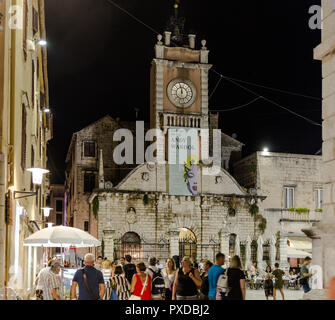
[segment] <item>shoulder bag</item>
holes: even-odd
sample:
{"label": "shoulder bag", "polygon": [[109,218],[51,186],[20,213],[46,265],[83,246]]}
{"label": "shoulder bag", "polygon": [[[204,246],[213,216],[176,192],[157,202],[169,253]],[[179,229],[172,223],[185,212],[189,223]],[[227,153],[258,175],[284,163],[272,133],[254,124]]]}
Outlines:
{"label": "shoulder bag", "polygon": [[146,279],[142,289],[141,294],[140,296],[135,296],[133,293],[129,299],[130,300],[141,300],[141,298],[147,285],[148,279],[148,275],[146,275]]}

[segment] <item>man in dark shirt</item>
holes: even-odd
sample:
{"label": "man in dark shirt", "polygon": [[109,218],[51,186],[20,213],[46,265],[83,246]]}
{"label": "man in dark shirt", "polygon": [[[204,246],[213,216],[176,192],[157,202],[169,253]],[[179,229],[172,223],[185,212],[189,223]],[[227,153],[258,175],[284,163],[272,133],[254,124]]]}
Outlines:
{"label": "man in dark shirt", "polygon": [[308,255],[304,260],[303,264],[300,271],[302,279],[300,280],[304,291],[306,293],[307,293],[312,290],[311,289],[309,285],[309,280],[312,275],[309,271],[308,267],[312,260]]}
{"label": "man in dark shirt", "polygon": [[125,257],[126,263],[123,268],[124,268],[125,276],[129,283],[130,285],[131,283],[133,275],[136,273],[136,266],[130,261],[132,261],[132,257],[130,255],[126,255]]}
{"label": "man in dark shirt", "polygon": [[[85,268],[77,270],[72,281],[71,294],[73,300],[77,300],[76,292],[76,288],[78,284],[79,287],[79,296],[78,300],[103,300],[105,293],[105,288],[104,279],[101,271],[97,270],[94,266],[94,254],[87,253],[84,258]],[[87,285],[85,282],[84,277],[85,273],[87,280]]]}

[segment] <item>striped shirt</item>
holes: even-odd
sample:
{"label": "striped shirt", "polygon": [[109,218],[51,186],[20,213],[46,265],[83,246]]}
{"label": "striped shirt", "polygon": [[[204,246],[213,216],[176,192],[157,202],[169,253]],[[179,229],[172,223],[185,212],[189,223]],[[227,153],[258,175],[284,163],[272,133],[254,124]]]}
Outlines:
{"label": "striped shirt", "polygon": [[39,279],[41,287],[42,285],[43,291],[43,300],[54,300],[54,299],[51,292],[54,288],[59,295],[60,284],[56,274],[50,270],[47,272],[43,272]]}
{"label": "striped shirt", "polygon": [[119,300],[128,300],[130,296],[130,285],[126,278],[121,275],[116,275],[112,277],[112,285],[115,289],[116,287],[116,293],[117,295]]}

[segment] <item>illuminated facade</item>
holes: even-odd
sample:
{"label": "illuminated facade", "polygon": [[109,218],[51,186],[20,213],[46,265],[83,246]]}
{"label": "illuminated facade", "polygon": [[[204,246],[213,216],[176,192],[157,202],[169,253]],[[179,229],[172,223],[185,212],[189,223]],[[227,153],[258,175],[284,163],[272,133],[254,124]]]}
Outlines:
{"label": "illuminated facade", "polygon": [[[41,208],[45,206],[46,191],[48,187],[48,179],[44,178],[40,188],[34,186],[31,173],[26,169],[33,168],[46,168],[47,157],[46,155],[47,143],[52,137],[52,116],[43,111],[49,107],[49,100],[47,70],[47,49],[39,44],[39,40],[46,40],[44,8],[44,0],[0,0],[1,19],[0,38],[0,177],[0,219],[0,287],[7,286],[15,289],[19,296],[26,298],[32,293],[33,283],[36,274],[41,263],[42,249],[23,247],[23,239],[40,228],[44,226]],[[26,194],[16,192],[38,192],[34,197],[18,198]]]}

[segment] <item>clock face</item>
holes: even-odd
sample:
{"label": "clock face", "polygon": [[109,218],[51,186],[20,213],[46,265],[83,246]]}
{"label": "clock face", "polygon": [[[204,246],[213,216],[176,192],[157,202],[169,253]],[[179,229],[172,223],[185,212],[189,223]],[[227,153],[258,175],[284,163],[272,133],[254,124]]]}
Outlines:
{"label": "clock face", "polygon": [[170,100],[176,107],[185,108],[191,106],[194,102],[196,98],[196,89],[194,85],[190,80],[184,79],[173,79],[169,84],[167,89],[167,93]]}

